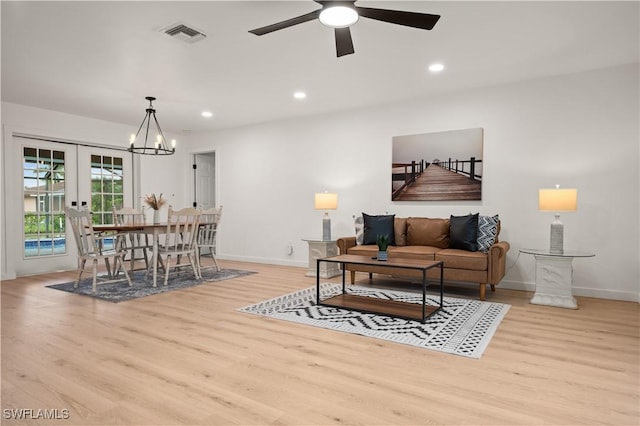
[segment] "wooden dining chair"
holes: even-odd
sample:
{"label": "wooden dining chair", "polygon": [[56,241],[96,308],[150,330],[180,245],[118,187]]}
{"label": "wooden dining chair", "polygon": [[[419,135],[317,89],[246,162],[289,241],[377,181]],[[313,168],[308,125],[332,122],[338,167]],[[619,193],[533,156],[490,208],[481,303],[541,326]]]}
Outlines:
{"label": "wooden dining chair", "polygon": [[[98,278],[97,271],[98,261],[102,259],[104,260],[108,275],[108,280],[101,280],[101,283],[105,283],[118,281],[117,276],[120,266],[130,287],[132,284],[129,275],[123,264],[123,257],[126,252],[122,248],[120,235],[114,234],[102,235],[94,231],[91,218],[91,214],[87,209],[79,210],[68,207],[65,210],[66,216],[71,226],[76,244],[80,262],[78,278],[73,287],[77,288],[86,264],[87,260],[91,260],[92,264],[93,279],[92,290],[95,294]],[[107,239],[113,239],[113,248],[106,249],[104,244]],[[114,259],[114,269],[112,271],[109,259]]]}
{"label": "wooden dining chair", "polygon": [[[130,266],[130,272],[133,273],[135,262],[138,260],[144,260],[146,270],[149,266],[149,260],[147,250],[151,250],[152,246],[152,242],[148,234],[143,231],[132,231],[123,236],[123,248],[129,256]],[[112,210],[114,224],[121,225],[133,225],[145,223],[145,215],[143,210],[139,210],[129,207],[124,207],[120,209],[114,209]],[[122,260],[127,260],[126,258]]]}
{"label": "wooden dining chair", "polygon": [[216,269],[219,273],[221,270],[216,257],[216,241],[217,231],[221,217],[222,210],[222,206],[219,207],[201,210],[200,223],[197,244],[197,258],[199,272],[202,268],[200,259],[204,255],[209,254],[212,258]]}
{"label": "wooden dining chair", "polygon": [[[165,276],[164,285],[168,284],[169,272],[171,268],[178,268],[185,265],[180,263],[183,256],[187,257],[189,261],[196,279],[201,278],[197,266],[197,248],[196,241],[200,216],[200,211],[194,208],[187,208],[175,211],[169,205],[168,219],[163,242],[158,242],[158,259],[164,258]],[[152,264],[147,269],[147,276],[149,275]],[[172,257],[175,257],[175,264],[171,264]]]}

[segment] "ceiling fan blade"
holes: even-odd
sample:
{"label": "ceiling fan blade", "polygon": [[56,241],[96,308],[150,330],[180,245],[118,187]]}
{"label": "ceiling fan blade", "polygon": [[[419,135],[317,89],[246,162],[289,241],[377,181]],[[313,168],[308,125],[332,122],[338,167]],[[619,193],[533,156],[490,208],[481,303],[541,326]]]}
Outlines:
{"label": "ceiling fan blade", "polygon": [[355,8],[360,16],[380,21],[421,29],[431,30],[439,20],[440,15],[426,14],[422,13],[371,8],[355,6]]}
{"label": "ceiling fan blade", "polygon": [[343,28],[335,28],[335,36],[337,57],[339,57],[350,54],[354,54],[354,49],[349,27]]}
{"label": "ceiling fan blade", "polygon": [[272,32],[290,27],[296,25],[310,21],[318,18],[320,13],[321,9],[293,18],[277,23],[263,27],[248,31],[259,36]]}

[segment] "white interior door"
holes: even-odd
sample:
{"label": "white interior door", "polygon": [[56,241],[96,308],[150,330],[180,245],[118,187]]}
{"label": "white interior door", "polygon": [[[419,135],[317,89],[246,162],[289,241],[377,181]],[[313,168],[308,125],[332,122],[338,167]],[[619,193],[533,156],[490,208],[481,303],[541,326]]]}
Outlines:
{"label": "white interior door", "polygon": [[132,205],[133,195],[131,155],[125,151],[89,147],[14,136],[11,151],[5,159],[5,176],[15,176],[21,178],[8,180],[6,197],[7,264],[12,265],[17,276],[63,270],[75,269],[78,263],[74,239],[64,213],[65,206],[87,206],[93,213],[93,223],[111,223],[111,208],[125,204]]}
{"label": "white interior door", "polygon": [[206,209],[216,207],[215,186],[215,152],[209,153],[195,154],[195,193],[197,206]]}

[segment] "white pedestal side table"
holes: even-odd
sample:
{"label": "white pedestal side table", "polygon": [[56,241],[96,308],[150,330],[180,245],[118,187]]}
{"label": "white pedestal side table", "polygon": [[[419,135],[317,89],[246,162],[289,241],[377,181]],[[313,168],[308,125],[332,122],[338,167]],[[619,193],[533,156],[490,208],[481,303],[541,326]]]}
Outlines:
{"label": "white pedestal side table", "polygon": [[578,308],[577,302],[572,293],[573,275],[573,271],[572,262],[574,258],[593,257],[595,253],[571,250],[560,253],[553,253],[548,250],[536,249],[520,249],[519,252],[534,255],[536,262],[535,280],[536,284],[535,294],[529,302],[535,304],[574,309]]}
{"label": "white pedestal side table", "polygon": [[[305,275],[307,276],[316,277],[318,273],[317,268],[317,259],[338,255],[338,248],[335,240],[302,239],[307,242],[309,247],[309,270]],[[321,262],[319,274],[320,278],[330,278],[341,274],[338,263],[325,262]]]}

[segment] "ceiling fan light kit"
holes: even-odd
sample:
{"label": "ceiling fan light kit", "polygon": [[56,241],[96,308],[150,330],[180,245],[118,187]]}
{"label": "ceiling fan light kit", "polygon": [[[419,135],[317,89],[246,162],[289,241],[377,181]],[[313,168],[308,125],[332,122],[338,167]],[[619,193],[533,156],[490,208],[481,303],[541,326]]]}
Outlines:
{"label": "ceiling fan light kit", "polygon": [[320,10],[319,21],[324,25],[333,28],[343,28],[348,27],[356,23],[359,19],[359,15],[353,7],[337,5],[337,6],[326,7]]}
{"label": "ceiling fan light kit", "polygon": [[336,52],[338,57],[354,53],[353,43],[349,27],[358,21],[359,17],[363,17],[384,22],[426,30],[431,30],[439,19],[441,15],[363,7],[355,6],[356,0],[348,1],[327,1],[313,0],[317,3],[321,4],[322,8],[312,12],[267,26],[248,31],[259,36],[317,19],[326,26],[334,28],[336,44]]}

